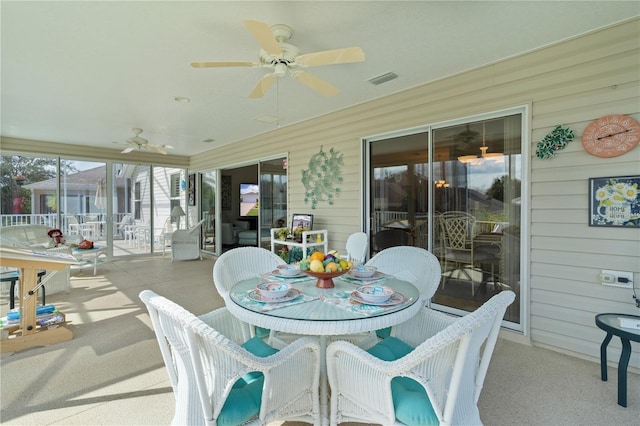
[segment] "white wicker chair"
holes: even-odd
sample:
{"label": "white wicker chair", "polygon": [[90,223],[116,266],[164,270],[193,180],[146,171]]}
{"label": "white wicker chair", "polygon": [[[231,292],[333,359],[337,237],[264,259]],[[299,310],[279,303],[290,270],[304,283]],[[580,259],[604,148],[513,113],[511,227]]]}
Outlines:
{"label": "white wicker chair", "polygon": [[249,246],[232,249],[225,252],[216,259],[213,268],[213,281],[219,294],[227,301],[230,289],[238,282],[265,273],[272,271],[279,265],[287,263],[278,256],[270,251],[263,248]]}
{"label": "white wicker chair", "polygon": [[[438,288],[441,276],[441,269],[439,261],[433,254],[422,248],[410,246],[397,246],[388,248],[378,253],[368,261],[366,265],[374,266],[381,272],[411,282],[418,290],[423,304],[427,304]],[[359,335],[341,336],[341,340],[347,340],[364,348],[375,344],[379,337],[389,336],[390,328]]]}
{"label": "white wicker chair", "polygon": [[171,301],[149,290],[145,290],[139,294],[148,309],[174,393],[176,401],[173,425],[216,425],[220,420],[222,424],[263,424],[273,421],[302,421],[319,424],[320,418],[318,386],[320,354],[318,342],[309,337],[301,338],[279,351],[266,345],[262,340],[254,338],[245,343],[246,325],[230,314],[225,307],[197,317]]}
{"label": "white wicker chair", "polygon": [[347,240],[346,245],[346,249],[347,253],[346,258],[353,262],[364,263],[368,247],[368,237],[366,233],[362,232],[357,232],[350,235]]}
{"label": "white wicker chair", "polygon": [[202,260],[202,256],[200,248],[200,228],[204,221],[203,219],[188,230],[176,230],[171,235],[171,248],[172,262],[178,260],[187,260],[198,259]]}
{"label": "white wicker chair", "polygon": [[[231,288],[240,281],[254,277],[274,270],[279,265],[286,264],[286,262],[274,253],[268,250],[258,247],[248,246],[232,249],[225,252],[216,259],[213,269],[213,281],[219,294],[222,296],[226,303],[235,303],[229,300],[229,293]],[[282,348],[286,343],[278,339],[275,332],[257,330],[251,326],[251,331],[255,336],[256,330],[260,336],[268,332],[271,334],[270,343]]]}
{"label": "white wicker chair", "polygon": [[[331,395],[331,424],[350,421],[383,424],[405,424],[409,418],[417,424],[466,425],[481,424],[477,403],[506,308],[516,299],[512,291],[504,291],[494,296],[474,312],[459,318],[451,317],[424,307],[420,313],[408,321],[394,328],[394,336],[386,339],[367,351],[348,342],[334,342],[328,346],[326,358]],[[384,353],[386,347],[390,352]]]}
{"label": "white wicker chair", "polygon": [[422,248],[410,246],[397,246],[388,248],[374,255],[366,264],[375,267],[382,272],[410,282],[417,287],[425,303],[429,301],[436,291],[440,282],[441,276],[441,267],[438,259],[430,252]]}

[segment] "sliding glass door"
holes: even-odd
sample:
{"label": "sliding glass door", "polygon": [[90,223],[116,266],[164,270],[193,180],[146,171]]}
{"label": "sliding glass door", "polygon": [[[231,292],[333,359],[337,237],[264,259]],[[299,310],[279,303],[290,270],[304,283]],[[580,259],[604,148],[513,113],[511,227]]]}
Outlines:
{"label": "sliding glass door", "polygon": [[287,180],[286,157],[271,160],[261,161],[259,164],[260,183],[259,192],[260,196],[259,207],[259,234],[258,244],[266,248],[270,248],[270,229],[287,225]]}
{"label": "sliding glass door", "polygon": [[520,285],[522,157],[523,112],[520,108],[511,113],[491,114],[473,119],[380,137],[375,140],[367,140],[366,149],[369,230],[371,255],[394,245],[408,245],[428,249],[440,259],[443,279],[431,302],[442,310],[458,313],[473,310],[497,292],[508,289],[513,290],[518,298],[505,315],[505,320],[520,328]]}
{"label": "sliding glass door", "polygon": [[201,218],[205,220],[202,226],[202,250],[212,253],[216,253],[216,226],[215,228],[216,206],[217,176],[217,171],[208,171],[200,174],[200,206]]}

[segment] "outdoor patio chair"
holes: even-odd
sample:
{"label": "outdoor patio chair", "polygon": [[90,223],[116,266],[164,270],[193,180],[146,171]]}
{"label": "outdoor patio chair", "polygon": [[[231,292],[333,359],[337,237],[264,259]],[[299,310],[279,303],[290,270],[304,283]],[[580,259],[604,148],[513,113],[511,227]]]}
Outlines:
{"label": "outdoor patio chair", "polygon": [[[441,269],[439,260],[430,252],[422,248],[410,246],[399,246],[388,248],[374,255],[365,265],[375,266],[377,270],[384,273],[412,283],[419,290],[423,305],[427,304],[436,292],[441,279]],[[356,343],[362,347],[366,347],[377,342],[378,337],[385,337],[389,335],[391,328],[370,332],[368,338]]]}
{"label": "outdoor patio chair", "polygon": [[82,235],[81,232],[81,225],[77,219],[76,216],[72,215],[66,215],[65,218],[66,218],[67,228],[67,234],[72,235]]}
{"label": "outdoor patio chair", "polygon": [[198,259],[202,260],[202,256],[200,246],[200,235],[201,227],[205,220],[202,220],[189,229],[178,229],[170,234],[172,262],[178,260],[187,260]]}
{"label": "outdoor patio chair", "polygon": [[347,240],[346,245],[346,259],[351,261],[355,263],[364,263],[366,258],[366,254],[368,249],[368,237],[366,233],[362,232],[357,232],[350,235]]}
{"label": "outdoor patio chair", "polygon": [[504,291],[494,296],[475,311],[459,318],[449,316],[425,307],[413,318],[395,327],[393,336],[388,337],[366,351],[348,342],[333,342],[328,346],[326,356],[328,377],[331,390],[331,426],[343,422],[358,422],[374,424],[421,424],[482,425],[477,404],[505,311],[516,297],[512,291]]}
{"label": "outdoor patio chair", "polygon": [[171,221],[171,217],[167,217],[164,222],[163,226],[158,228],[154,229],[153,239],[154,251],[162,250],[162,254],[165,255],[166,251],[167,244],[170,243],[170,239],[173,232],[173,225]]}
{"label": "outdoor patio chair", "polygon": [[[218,293],[222,296],[226,303],[233,303],[229,297],[229,293],[232,287],[237,283],[243,280],[253,277],[257,277],[263,274],[274,270],[280,265],[287,264],[284,260],[270,251],[259,247],[247,246],[228,250],[218,257],[213,266],[213,281]],[[252,329],[253,334],[257,331],[259,335],[265,335],[268,331],[260,329]],[[276,339],[274,332],[272,342]]]}
{"label": "outdoor patio chair", "polygon": [[116,227],[116,233],[122,237],[124,239],[126,239],[125,234],[126,226],[129,225],[132,219],[133,215],[131,214],[127,214],[122,217],[122,218]]}
{"label": "outdoor patio chair", "polygon": [[281,350],[272,348],[259,338],[246,339],[246,325],[229,313],[225,307],[197,317],[175,303],[149,290],[140,293],[140,298],[147,307],[175,397],[175,413],[172,425],[209,425],[264,424],[274,421],[301,421],[320,424],[319,405],[319,344],[310,337],[301,338]]}
{"label": "outdoor patio chair", "polygon": [[213,268],[213,278],[214,284],[218,292],[226,302],[229,300],[229,291],[235,284],[241,281],[252,277],[256,277],[274,270],[280,265],[286,264],[284,260],[270,251],[263,248],[250,246],[232,249],[225,252],[216,259]]}
{"label": "outdoor patio chair", "polygon": [[471,294],[475,297],[475,281],[482,281],[482,269],[478,270],[474,269],[476,264],[491,264],[492,268],[491,276],[494,276],[493,265],[499,261],[499,253],[486,247],[476,250],[473,240],[475,233],[475,216],[462,212],[444,212],[440,218],[440,222],[443,251],[441,257],[444,264],[444,274],[442,280],[443,290],[448,279],[453,277],[469,282],[471,286]]}

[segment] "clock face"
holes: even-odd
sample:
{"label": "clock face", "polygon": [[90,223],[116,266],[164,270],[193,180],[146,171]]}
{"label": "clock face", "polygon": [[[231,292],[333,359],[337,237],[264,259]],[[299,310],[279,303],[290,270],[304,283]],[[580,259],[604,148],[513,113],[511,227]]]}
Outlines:
{"label": "clock face", "polygon": [[638,122],[630,117],[622,115],[609,115],[598,119],[589,124],[582,134],[582,143],[586,151],[593,155],[600,157],[615,157],[627,153],[637,145],[640,138],[640,126]]}

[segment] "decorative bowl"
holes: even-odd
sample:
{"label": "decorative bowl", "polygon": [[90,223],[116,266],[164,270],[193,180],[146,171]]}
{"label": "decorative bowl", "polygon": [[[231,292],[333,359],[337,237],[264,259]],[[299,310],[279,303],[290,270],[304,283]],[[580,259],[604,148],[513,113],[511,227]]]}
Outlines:
{"label": "decorative bowl", "polygon": [[348,272],[350,270],[348,269],[340,271],[332,272],[313,272],[309,270],[303,270],[304,273],[313,277],[318,278],[316,283],[316,287],[323,288],[334,288],[333,278],[340,276]]}
{"label": "decorative bowl", "polygon": [[292,264],[288,264],[284,265],[279,265],[278,268],[278,273],[283,276],[295,276],[300,274],[300,269],[298,265]]}
{"label": "decorative bowl", "polygon": [[288,283],[284,282],[263,282],[259,284],[258,283],[257,288],[261,295],[270,300],[275,299],[281,298],[287,295],[292,286]]}
{"label": "decorative bowl", "polygon": [[369,278],[373,276],[376,272],[377,268],[373,266],[362,265],[359,265],[352,268],[351,273],[351,275],[361,278]]}
{"label": "decorative bowl", "polygon": [[385,302],[390,299],[395,292],[392,288],[386,286],[374,285],[364,285],[357,288],[356,291],[359,297],[367,302],[372,303],[381,303]]}

